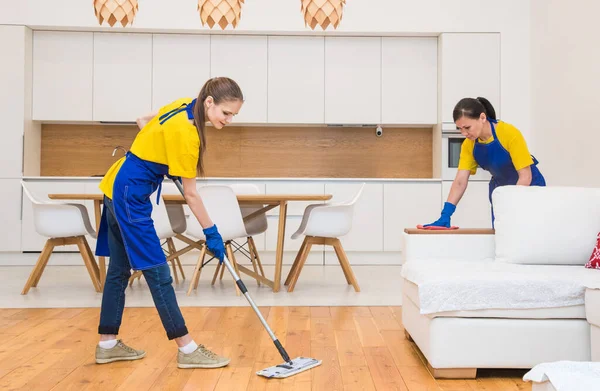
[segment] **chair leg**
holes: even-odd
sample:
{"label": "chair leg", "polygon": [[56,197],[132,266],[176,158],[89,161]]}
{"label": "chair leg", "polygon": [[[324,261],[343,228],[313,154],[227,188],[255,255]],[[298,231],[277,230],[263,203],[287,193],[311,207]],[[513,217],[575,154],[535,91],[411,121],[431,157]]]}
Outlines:
{"label": "chair leg", "polygon": [[78,247],[83,259],[93,284],[97,292],[102,292],[99,280],[99,276],[97,270],[94,266],[95,260],[91,259],[86,247],[85,242],[86,240],[84,236],[80,236],[76,238],[76,243]]}
{"label": "chair leg", "polygon": [[312,246],[312,243],[311,239],[307,239],[306,244],[303,249],[297,264],[296,268],[294,269],[294,273],[290,281],[288,288],[288,292],[292,292],[294,289],[302,269],[309,254],[310,250]]}
{"label": "chair leg", "polygon": [[26,295],[32,286],[36,286],[47,263],[55,245],[54,244],[53,239],[48,239],[46,242],[44,247],[23,289],[21,294]]}
{"label": "chair leg", "polygon": [[194,289],[197,289],[198,287],[200,276],[202,271],[207,249],[206,245],[203,245],[203,249],[202,249],[197,262],[197,269],[198,267],[197,277],[192,279],[192,284],[193,282]]}
{"label": "chair leg", "polygon": [[305,237],[298,252],[296,257],[289,272],[284,284],[286,287],[291,282],[292,278],[294,275],[297,268],[298,263],[305,248],[309,237]]}
{"label": "chair leg", "polygon": [[348,282],[350,284],[353,286],[356,292],[360,292],[360,288],[350,265],[348,259],[339,239],[335,239],[334,245],[333,245],[339,260],[340,264]]}
{"label": "chair leg", "polygon": [[[225,264],[222,264],[220,269],[220,280],[222,280],[224,275],[224,272],[226,268],[224,265]],[[232,259],[230,258],[229,258],[230,260]]]}
{"label": "chair leg", "polygon": [[140,280],[142,275],[143,275],[142,271],[138,271],[140,270],[136,271],[130,276],[129,281],[129,286],[131,287],[136,278],[139,280]]}
{"label": "chair leg", "polygon": [[[32,285],[32,287],[37,287],[37,286],[42,275],[48,263],[51,254],[55,246],[55,245],[52,241],[52,247],[49,252],[45,258],[44,262],[40,266],[40,267],[36,273],[36,275]],[[45,254],[43,253],[44,249],[40,255],[40,257]]]}
{"label": "chair leg", "polygon": [[212,280],[211,285],[214,285],[218,276],[219,272],[220,271],[222,266],[225,267],[217,261],[217,266]]}
{"label": "chair leg", "polygon": [[[238,275],[239,277],[240,273],[232,250],[231,244],[226,242],[225,246],[228,256],[228,257],[232,264],[232,266]],[[241,291],[239,289],[238,285],[237,285],[234,280],[235,290],[236,288],[236,293],[239,297],[241,295]],[[223,269],[225,269],[224,265],[223,264]]]}
{"label": "chair leg", "polygon": [[[251,237],[249,237],[247,243],[248,241],[248,246],[250,254],[250,257],[251,263],[255,273],[258,274],[257,264],[255,252],[255,249],[254,249],[250,240]],[[260,281],[256,279],[258,286],[261,286]]]}
{"label": "chair leg", "polygon": [[207,245],[203,244],[201,250],[201,252],[194,270],[194,273],[191,280],[187,293],[188,297],[191,294],[192,290],[197,288],[198,282],[200,278],[201,271],[205,256],[206,252],[206,246]]}
{"label": "chair leg", "polygon": [[[185,276],[180,259],[178,258],[180,257],[176,257],[172,260],[173,264],[173,265],[177,265],[181,274],[183,280],[185,280]],[[167,240],[167,244],[169,249],[170,254],[175,254],[177,251],[176,246],[175,248],[174,242],[172,238],[168,238]]]}
{"label": "chair leg", "polygon": [[[333,243],[330,243],[334,249],[335,252],[338,259],[338,261],[343,258],[343,256],[337,246],[335,240],[337,240],[338,239],[334,239]],[[342,267],[342,270],[344,274],[344,276],[346,280],[348,285],[352,284],[350,277],[348,274],[346,267]],[[339,246],[341,249],[341,242]],[[340,264],[341,266],[341,261]]]}
{"label": "chair leg", "polygon": [[258,268],[260,269],[260,273],[264,278],[265,276],[265,275],[261,261],[259,255],[258,251],[256,248],[256,246],[253,237],[249,237],[249,243],[251,243],[255,259],[258,265]]}

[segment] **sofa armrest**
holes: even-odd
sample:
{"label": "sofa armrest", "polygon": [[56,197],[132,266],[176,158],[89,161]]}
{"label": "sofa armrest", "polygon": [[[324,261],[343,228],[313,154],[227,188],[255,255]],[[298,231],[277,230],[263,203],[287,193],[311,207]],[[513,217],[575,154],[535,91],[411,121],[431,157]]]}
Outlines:
{"label": "sofa armrest", "polygon": [[430,260],[477,261],[494,259],[495,253],[494,230],[490,229],[463,229],[440,231],[435,231],[412,229],[405,229],[403,233],[402,246],[402,262],[403,264],[409,261]]}
{"label": "sofa armrest", "polygon": [[585,295],[585,307],[587,320],[590,325],[591,358],[592,361],[596,362],[600,361],[600,289],[593,289],[587,288]]}

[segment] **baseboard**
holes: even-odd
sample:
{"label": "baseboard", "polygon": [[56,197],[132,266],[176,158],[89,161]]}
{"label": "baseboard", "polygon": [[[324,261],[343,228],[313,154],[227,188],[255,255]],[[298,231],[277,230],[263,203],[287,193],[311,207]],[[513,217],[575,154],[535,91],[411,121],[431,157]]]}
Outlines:
{"label": "baseboard", "polygon": [[[401,265],[401,257],[399,252],[346,252],[351,265]],[[41,252],[0,252],[0,266],[14,266],[35,265],[35,264]],[[50,258],[48,265],[82,265],[82,260],[79,252],[55,251]],[[335,253],[326,252],[311,252],[306,261],[306,265],[339,265]],[[179,258],[183,265],[195,265],[200,252],[199,250],[193,250]],[[259,256],[263,265],[275,265],[276,253],[273,251],[260,251]],[[283,264],[288,266],[292,264],[297,254],[295,251],[285,251],[283,255]],[[249,259],[244,256],[240,251],[235,253],[236,258],[241,264],[249,263]]]}

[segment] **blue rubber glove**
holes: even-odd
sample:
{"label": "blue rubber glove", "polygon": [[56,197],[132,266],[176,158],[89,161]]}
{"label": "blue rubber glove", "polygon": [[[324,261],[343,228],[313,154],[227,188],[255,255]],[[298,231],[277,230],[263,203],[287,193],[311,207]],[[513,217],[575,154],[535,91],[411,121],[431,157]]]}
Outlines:
{"label": "blue rubber glove", "polygon": [[217,226],[213,224],[213,226],[202,230],[206,237],[206,244],[209,251],[213,253],[213,255],[219,259],[219,263],[222,264],[224,257],[225,253],[225,249],[222,237],[218,231]]}
{"label": "blue rubber glove", "polygon": [[448,202],[445,202],[443,210],[442,210],[440,218],[436,221],[430,224],[423,225],[426,227],[431,226],[436,226],[449,228],[451,227],[450,223],[452,214],[453,214],[457,207],[453,204]]}

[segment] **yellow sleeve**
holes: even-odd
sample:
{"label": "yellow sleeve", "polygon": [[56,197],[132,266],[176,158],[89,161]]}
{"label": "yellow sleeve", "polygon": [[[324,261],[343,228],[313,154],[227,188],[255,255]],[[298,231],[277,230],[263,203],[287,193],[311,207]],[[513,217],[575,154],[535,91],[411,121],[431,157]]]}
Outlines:
{"label": "yellow sleeve", "polygon": [[521,132],[515,126],[505,123],[501,123],[498,127],[497,135],[500,142],[510,154],[514,166],[517,171],[533,164],[533,160],[529,151],[525,140]]}
{"label": "yellow sleeve", "polygon": [[165,147],[169,170],[169,174],[173,176],[179,176],[185,178],[196,178],[197,174],[197,167],[199,156],[200,141],[196,130],[189,127],[169,127],[169,129],[165,129],[163,133],[165,140]]}
{"label": "yellow sleeve", "polygon": [[465,139],[462,144],[458,167],[459,170],[469,170],[472,176],[476,173],[478,165],[475,159],[473,154],[474,144],[474,140]]}

